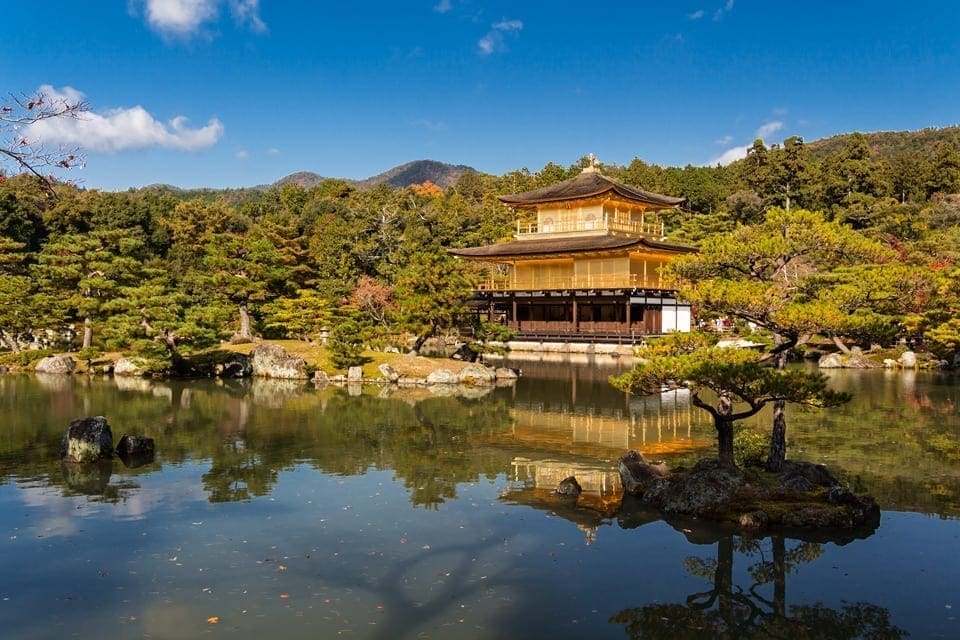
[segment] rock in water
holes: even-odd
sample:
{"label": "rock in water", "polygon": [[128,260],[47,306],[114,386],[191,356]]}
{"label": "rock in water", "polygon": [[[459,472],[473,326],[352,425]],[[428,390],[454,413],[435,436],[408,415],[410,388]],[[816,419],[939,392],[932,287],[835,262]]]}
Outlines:
{"label": "rock in water", "polygon": [[35,368],[35,373],[41,373],[67,375],[72,374],[76,367],[76,363],[72,357],[68,356],[51,356],[42,359],[38,362]]}
{"label": "rock in water", "polygon": [[665,465],[657,465],[647,462],[641,453],[636,450],[630,450],[618,460],[618,470],[623,488],[626,493],[643,497],[652,487],[662,488],[664,480],[668,475]]}
{"label": "rock in water", "polygon": [[281,379],[307,379],[306,364],[302,358],[289,356],[285,349],[277,345],[263,343],[250,352],[250,363],[253,376]]}
{"label": "rock in water", "polygon": [[106,419],[102,416],[75,420],[71,423],[62,439],[60,453],[62,461],[69,462],[94,462],[112,457],[113,443],[112,433]]}
{"label": "rock in water", "polygon": [[442,384],[448,384],[455,385],[459,383],[459,378],[457,374],[445,369],[437,369],[429,374],[426,379],[427,384],[433,385]]}
{"label": "rock in water", "polygon": [[469,364],[462,368],[458,375],[458,381],[462,384],[481,386],[490,386],[495,384],[496,378],[495,370],[478,364]]}
{"label": "rock in water", "polygon": [[582,487],[573,475],[562,480],[558,485],[555,491],[556,494],[566,497],[578,497],[582,492]]}
{"label": "rock in water", "polygon": [[113,372],[115,376],[122,376],[141,377],[149,374],[149,367],[145,360],[134,358],[119,358],[115,364]]}
{"label": "rock in water", "polygon": [[153,456],[155,451],[154,440],[148,437],[124,434],[120,439],[116,449],[118,455],[122,457],[129,456]]}
{"label": "rock in water", "polygon": [[839,368],[843,368],[843,361],[841,355],[837,353],[830,353],[821,357],[818,364],[820,369]]}

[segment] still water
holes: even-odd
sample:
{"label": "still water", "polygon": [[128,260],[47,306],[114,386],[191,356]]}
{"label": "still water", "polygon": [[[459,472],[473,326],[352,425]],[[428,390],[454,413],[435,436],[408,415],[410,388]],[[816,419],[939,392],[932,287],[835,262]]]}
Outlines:
{"label": "still water", "polygon": [[[829,412],[789,413],[790,457],[826,463],[851,486],[874,493],[884,510],[880,529],[842,538],[743,538],[689,521],[667,522],[639,509],[620,513],[615,459],[630,447],[676,465],[713,451],[712,426],[682,393],[630,399],[605,383],[622,363],[598,357],[596,363],[524,362],[521,380],[477,398],[435,396],[430,391],[365,388],[361,395],[292,383],[151,382],[142,380],[0,376],[0,630],[8,638],[458,638],[900,638],[960,638],[960,427],[957,379],[936,374],[844,372],[834,376],[834,386],[856,393],[852,404]],[[71,419],[106,415],[117,439],[126,432],[155,438],[157,459],[143,466],[64,467],[57,458],[60,437]],[[560,478],[576,474],[586,491],[575,506],[549,496]]]}

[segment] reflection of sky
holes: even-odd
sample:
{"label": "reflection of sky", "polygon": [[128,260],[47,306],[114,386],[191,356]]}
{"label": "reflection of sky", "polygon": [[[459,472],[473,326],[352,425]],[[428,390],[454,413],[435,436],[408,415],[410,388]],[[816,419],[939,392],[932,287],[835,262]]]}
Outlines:
{"label": "reflection of sky", "polygon": [[[0,487],[0,520],[7,523],[22,521],[18,535],[66,536],[76,533],[87,519],[108,520],[139,520],[152,515],[159,516],[183,511],[191,506],[208,501],[200,476],[207,470],[206,465],[191,465],[164,466],[163,472],[133,476],[131,481],[140,486],[121,489],[121,499],[109,502],[83,495],[65,495],[61,487],[43,485],[35,482],[25,483],[11,483]],[[127,483],[128,479],[121,474],[113,473],[110,484]]]}

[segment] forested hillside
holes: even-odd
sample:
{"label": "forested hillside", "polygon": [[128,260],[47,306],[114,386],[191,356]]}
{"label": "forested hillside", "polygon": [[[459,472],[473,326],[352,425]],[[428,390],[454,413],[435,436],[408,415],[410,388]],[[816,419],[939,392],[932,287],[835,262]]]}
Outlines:
{"label": "forested hillside", "polygon": [[[249,340],[254,335],[311,339],[324,327],[333,327],[332,342],[345,353],[362,345],[396,343],[402,334],[423,336],[444,331],[461,321],[462,302],[479,276],[475,266],[451,259],[444,249],[495,242],[510,237],[514,216],[496,196],[545,186],[577,174],[587,159],[568,166],[551,163],[536,171],[521,169],[497,177],[464,170],[448,188],[427,181],[397,189],[386,184],[364,189],[343,180],[324,180],[308,188],[294,183],[269,188],[185,191],[163,185],[114,194],[56,184],[52,190],[36,177],[21,175],[0,181],[0,334],[5,350],[20,351],[41,337],[71,336],[71,348],[133,350],[169,362],[225,339]],[[890,320],[900,333],[923,337],[942,354],[952,354],[960,336],[960,322],[953,319],[960,302],[960,201],[960,147],[945,129],[942,137],[911,133],[913,142],[884,143],[882,156],[872,151],[871,136],[855,134],[824,154],[822,142],[808,145],[794,137],[770,148],[757,141],[745,159],[726,167],[660,167],[636,159],[626,166],[600,165],[605,174],[647,190],[688,198],[685,206],[666,220],[673,239],[690,243],[762,221],[770,207],[812,209],[894,249],[899,261],[913,269],[904,313]]]}

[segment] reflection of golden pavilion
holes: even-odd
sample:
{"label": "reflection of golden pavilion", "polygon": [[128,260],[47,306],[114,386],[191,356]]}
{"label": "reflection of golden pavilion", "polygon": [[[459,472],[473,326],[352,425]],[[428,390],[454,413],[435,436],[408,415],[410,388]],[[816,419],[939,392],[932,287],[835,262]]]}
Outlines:
{"label": "reflection of golden pavilion", "polygon": [[522,444],[533,449],[594,457],[606,460],[615,459],[630,449],[638,449],[648,456],[657,456],[691,452],[711,446],[714,437],[708,415],[691,406],[687,390],[679,390],[656,395],[632,398],[627,407],[602,409],[580,405],[516,402],[513,411],[514,424],[512,429],[496,436],[497,441],[509,440],[513,445]]}
{"label": "reflection of golden pavilion", "polygon": [[491,245],[449,250],[454,256],[491,265],[490,277],[475,294],[474,304],[479,314],[501,321],[517,331],[520,338],[549,338],[575,340],[632,340],[643,335],[690,330],[690,306],[676,300],[676,292],[667,287],[660,270],[671,258],[694,249],[664,242],[664,228],[658,212],[677,207],[685,200],[637,189],[603,176],[592,163],[574,178],[543,188],[499,198],[522,216],[535,218],[525,223],[518,218],[515,240]]}

